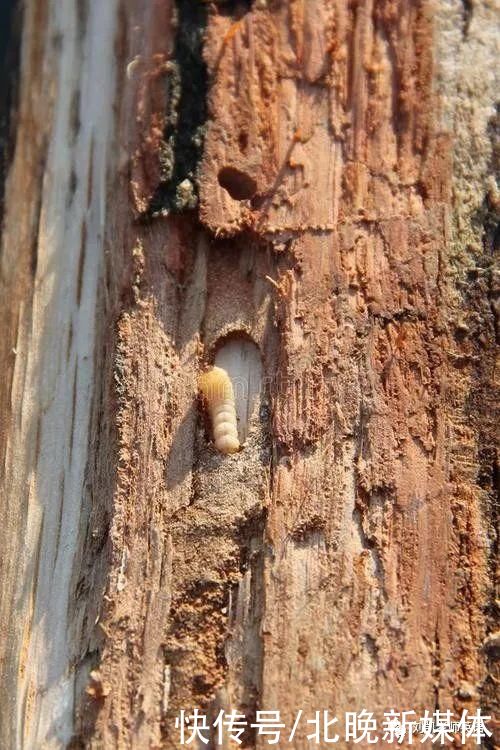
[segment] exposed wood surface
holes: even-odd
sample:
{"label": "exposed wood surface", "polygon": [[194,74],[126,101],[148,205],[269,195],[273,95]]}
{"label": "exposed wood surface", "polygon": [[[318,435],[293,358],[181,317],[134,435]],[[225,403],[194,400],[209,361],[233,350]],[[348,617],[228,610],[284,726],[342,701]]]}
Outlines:
{"label": "exposed wood surface", "polygon": [[20,95],[14,153],[6,183],[1,265],[1,360],[2,365],[0,457],[4,501],[1,537],[1,570],[2,602],[0,613],[2,674],[0,699],[1,747],[12,749],[26,747],[59,747],[73,735],[73,720],[75,639],[72,630],[75,611],[73,569],[81,521],[85,518],[85,470],[90,458],[89,432],[90,404],[95,397],[96,315],[104,268],[104,238],[107,198],[106,173],[115,86],[115,55],[111,45],[117,21],[115,2],[82,6],[44,2],[26,3],[23,19]]}
{"label": "exposed wood surface", "polygon": [[[256,708],[278,709],[289,726],[297,710],[372,711],[380,718],[385,710],[495,710],[495,568],[498,553],[493,488],[495,464],[495,331],[498,326],[493,251],[499,199],[492,188],[495,3],[413,0],[353,3],[337,0],[204,4],[188,0],[67,3],[27,1],[23,29],[16,147],[6,183],[2,245],[0,455],[6,500],[1,535],[0,748],[178,748],[174,719],[180,708],[200,707],[213,718],[219,709],[243,711],[251,720]],[[250,339],[261,353],[262,381],[241,453],[226,457],[215,451],[196,392],[198,372],[211,361],[258,380],[260,362]],[[308,748],[302,724],[292,746]],[[245,747],[266,746],[248,730]]]}

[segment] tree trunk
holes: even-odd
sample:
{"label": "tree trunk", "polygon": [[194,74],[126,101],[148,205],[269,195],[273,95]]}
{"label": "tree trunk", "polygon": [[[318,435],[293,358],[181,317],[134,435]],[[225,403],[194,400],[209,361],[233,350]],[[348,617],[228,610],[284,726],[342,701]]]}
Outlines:
{"label": "tree trunk", "polygon": [[[340,748],[353,746],[342,736],[344,712],[372,711],[380,726],[386,710],[495,712],[499,639],[494,583],[497,558],[495,336],[498,319],[494,257],[500,201],[492,177],[495,166],[495,41],[498,7],[486,0],[365,0],[230,0],[218,3],[174,0],[26,0],[20,27],[17,95],[3,97],[11,136],[5,172],[1,261],[0,450],[4,496],[0,572],[0,748],[178,748],[178,711],[198,708],[213,721],[220,710],[242,712],[251,723],[257,710],[279,710],[289,733],[300,708],[304,716],[289,747],[308,748],[306,719],[325,708],[339,718]],[[198,374],[214,360],[233,376],[243,449],[230,457],[217,452],[197,389]],[[245,748],[267,748],[267,739],[249,726],[243,736]],[[4,62],[13,75],[16,53]]]}

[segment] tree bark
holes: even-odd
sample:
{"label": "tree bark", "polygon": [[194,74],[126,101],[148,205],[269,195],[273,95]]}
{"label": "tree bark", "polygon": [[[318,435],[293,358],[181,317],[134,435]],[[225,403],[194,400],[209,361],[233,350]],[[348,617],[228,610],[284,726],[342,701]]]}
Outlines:
{"label": "tree bark", "polygon": [[[27,0],[21,26],[18,99],[11,109],[13,140],[5,177],[1,257],[0,458],[4,496],[0,572],[0,747],[5,748],[178,748],[178,711],[198,707],[213,721],[219,710],[242,712],[253,722],[256,709],[279,710],[288,728],[301,708],[308,719],[323,708],[337,716],[367,708],[381,722],[384,711],[496,711],[499,637],[495,577],[498,560],[498,507],[494,501],[496,454],[495,336],[498,331],[498,196],[493,181],[498,155],[495,97],[495,2],[313,0],[221,2],[118,0]],[[216,452],[196,386],[200,371],[215,360],[233,375],[244,448],[232,457]],[[243,746],[265,748],[265,738],[248,728]],[[308,748],[305,720],[290,746]]]}

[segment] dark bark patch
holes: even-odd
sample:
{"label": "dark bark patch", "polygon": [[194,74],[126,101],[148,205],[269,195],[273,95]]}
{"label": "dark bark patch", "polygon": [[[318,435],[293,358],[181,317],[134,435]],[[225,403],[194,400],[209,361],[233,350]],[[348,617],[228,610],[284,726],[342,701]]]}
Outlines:
{"label": "dark bark patch", "polygon": [[0,221],[2,220],[4,199],[5,181],[14,151],[15,139],[15,119],[18,103],[18,86],[20,55],[20,48],[22,21],[22,6],[15,0],[7,0],[2,5],[2,23],[0,27]]}
{"label": "dark bark patch", "polygon": [[[202,56],[204,35],[207,22],[207,9],[203,3],[194,3],[190,0],[177,0],[177,29],[175,47],[175,67],[178,72],[178,83],[179,91],[168,99],[177,102],[177,112],[167,114],[167,123],[164,135],[164,140],[171,155],[171,178],[160,183],[151,199],[149,215],[161,214],[164,210],[171,211],[180,211],[186,208],[192,208],[197,199],[196,175],[203,145],[203,130],[207,114],[206,100],[208,85],[207,70]],[[187,180],[191,187],[186,203],[186,189],[179,188],[187,185]]]}

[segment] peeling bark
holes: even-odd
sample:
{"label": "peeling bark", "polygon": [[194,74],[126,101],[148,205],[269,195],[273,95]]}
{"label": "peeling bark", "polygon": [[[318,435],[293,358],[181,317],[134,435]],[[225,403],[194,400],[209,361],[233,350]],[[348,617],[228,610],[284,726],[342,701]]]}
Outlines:
{"label": "peeling bark", "polygon": [[[15,150],[7,177],[2,238],[1,463],[6,499],[1,539],[1,747],[177,748],[174,720],[180,709],[199,707],[213,719],[220,709],[241,711],[252,721],[256,709],[278,709],[288,727],[297,712],[372,710],[380,721],[386,710],[495,710],[497,518],[494,500],[497,391],[494,382],[498,316],[495,259],[499,202],[491,179],[495,169],[494,8],[492,3],[297,0],[242,3],[144,2],[59,4],[50,1],[25,3]],[[237,353],[239,342],[254,342],[262,361],[262,387],[249,416],[243,451],[224,457],[213,448],[197,392],[198,373],[222,353],[247,378]],[[250,728],[244,735],[244,747],[265,747]],[[306,724],[301,725],[292,746],[306,749]]]}

